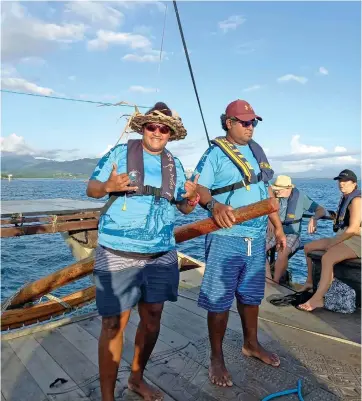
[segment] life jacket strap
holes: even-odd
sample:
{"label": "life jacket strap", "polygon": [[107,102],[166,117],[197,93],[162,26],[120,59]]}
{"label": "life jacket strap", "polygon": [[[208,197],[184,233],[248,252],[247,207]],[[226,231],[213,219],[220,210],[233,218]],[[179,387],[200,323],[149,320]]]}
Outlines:
{"label": "life jacket strap", "polygon": [[[211,190],[210,192],[212,196],[217,195],[228,192],[234,191],[238,189],[246,187],[247,188],[248,188],[250,184],[247,180],[245,180],[232,184],[219,188]],[[257,178],[257,182],[258,182],[262,181],[261,176],[258,175]]]}
{"label": "life jacket strap", "polygon": [[282,222],[283,227],[284,226],[288,226],[294,224],[300,223],[302,220],[302,218],[299,219],[285,222]]}

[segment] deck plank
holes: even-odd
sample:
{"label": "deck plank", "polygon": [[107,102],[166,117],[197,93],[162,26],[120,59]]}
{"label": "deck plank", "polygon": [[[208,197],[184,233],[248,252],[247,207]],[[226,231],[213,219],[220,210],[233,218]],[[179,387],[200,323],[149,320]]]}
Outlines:
{"label": "deck plank", "polygon": [[2,341],[1,346],[1,391],[6,401],[18,401],[22,400],[33,401],[40,401],[47,400],[46,396],[29,372],[7,342]]}
{"label": "deck plank", "polygon": [[[101,320],[98,318],[92,318],[87,321],[83,321],[78,323],[79,327],[81,328],[92,336],[96,342],[99,337],[101,329]],[[124,345],[121,366],[127,369],[130,369],[130,365],[132,361],[133,357],[133,353],[134,347],[132,342],[128,340],[124,340]],[[137,401],[142,399],[133,392],[127,390],[124,391],[122,400]],[[134,338],[135,334],[135,330],[130,324],[128,328],[127,327],[128,338]],[[162,390],[156,383],[152,381],[146,371],[145,376],[146,380],[151,384],[154,385]],[[165,394],[164,401],[175,401],[169,394]],[[126,383],[125,386],[126,386],[128,378],[129,373],[124,373],[125,379],[122,379],[122,383]],[[116,392],[117,395],[117,389]]]}
{"label": "deck plank", "polygon": [[97,367],[87,358],[57,330],[34,333],[35,338],[50,355],[84,392],[88,398],[94,401],[100,401],[100,391],[97,379],[98,371]]}
{"label": "deck plank", "polygon": [[[54,400],[64,401],[79,400],[89,400],[76,384],[52,358],[39,343],[35,340],[33,336],[28,336],[18,339],[10,340],[9,344],[24,365],[28,370],[39,386],[45,394],[69,390],[70,388],[74,388],[74,390],[63,394],[51,395]],[[54,382],[58,378],[63,378],[68,381],[60,386],[53,389],[49,385]]]}

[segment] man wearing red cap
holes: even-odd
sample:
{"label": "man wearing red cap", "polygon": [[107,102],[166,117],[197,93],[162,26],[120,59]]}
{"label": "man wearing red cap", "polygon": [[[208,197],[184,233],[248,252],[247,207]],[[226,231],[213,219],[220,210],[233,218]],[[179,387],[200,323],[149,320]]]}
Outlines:
{"label": "man wearing red cap", "polygon": [[[265,350],[259,343],[257,337],[257,326],[259,306],[264,296],[266,255],[265,251],[266,231],[268,216],[263,216],[234,226],[235,219],[232,210],[236,208],[266,199],[273,194],[268,188],[273,172],[262,148],[252,139],[255,127],[262,118],[256,115],[250,104],[242,100],[236,100],[227,106],[225,113],[221,115],[221,125],[227,136],[217,138],[212,141],[213,145],[203,155],[196,168],[194,175],[199,174],[198,189],[200,196],[200,204],[208,210],[222,229],[206,236],[205,253],[206,267],[198,301],[198,305],[208,311],[208,323],[211,348],[211,361],[209,371],[210,380],[215,384],[221,386],[232,386],[231,377],[225,366],[222,349],[222,344],[227,324],[229,312],[235,296],[242,323],[244,336],[243,355],[255,357],[272,366],[279,366],[280,362],[278,356]],[[277,245],[281,249],[285,247],[286,240],[278,213],[273,213],[269,217],[274,226]]]}

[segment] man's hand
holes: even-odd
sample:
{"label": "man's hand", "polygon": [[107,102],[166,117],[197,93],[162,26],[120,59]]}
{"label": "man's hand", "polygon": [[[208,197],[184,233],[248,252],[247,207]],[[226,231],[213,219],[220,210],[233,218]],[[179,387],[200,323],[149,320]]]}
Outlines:
{"label": "man's hand", "polygon": [[129,178],[127,173],[117,174],[117,166],[114,162],[113,164],[113,168],[111,173],[108,179],[105,183],[105,189],[107,193],[114,192],[120,192],[135,191],[139,188],[137,187],[130,187],[129,185],[131,182]]}
{"label": "man's hand", "polygon": [[222,228],[230,228],[232,227],[234,222],[235,222],[235,217],[233,213],[233,208],[230,206],[225,205],[217,202],[214,206],[213,211],[213,217],[218,225]]}
{"label": "man's hand", "polygon": [[196,175],[193,181],[188,180],[186,181],[184,186],[186,193],[181,195],[182,197],[191,201],[192,202],[196,200],[197,196],[197,185],[198,181],[200,174]]}
{"label": "man's hand", "polygon": [[317,220],[312,217],[313,218],[310,218],[308,226],[308,234],[314,234],[317,230]]}
{"label": "man's hand", "polygon": [[283,251],[285,248],[286,250],[286,237],[282,228],[276,228],[274,232],[276,244],[276,250],[279,251]]}

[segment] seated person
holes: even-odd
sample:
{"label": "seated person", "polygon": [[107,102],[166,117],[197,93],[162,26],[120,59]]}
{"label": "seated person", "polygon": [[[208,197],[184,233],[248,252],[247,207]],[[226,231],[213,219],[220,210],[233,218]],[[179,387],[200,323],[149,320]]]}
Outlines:
{"label": "seated person", "polygon": [[[288,256],[297,250],[301,243],[300,238],[302,223],[302,217],[305,212],[315,213],[308,223],[308,233],[312,234],[316,231],[317,225],[317,220],[326,214],[325,209],[319,205],[292,184],[292,180],[289,176],[279,175],[271,187],[280,204],[279,214],[287,241],[287,246],[282,251],[278,251],[277,259],[275,263],[274,274],[273,280],[279,283],[288,266]],[[267,251],[276,245],[274,233],[270,233],[267,242]],[[266,277],[272,278],[268,259],[266,265]]]}
{"label": "seated person", "polygon": [[333,180],[338,180],[339,188],[342,195],[335,218],[333,229],[336,233],[336,236],[315,241],[307,244],[304,248],[308,269],[308,276],[303,290],[309,289],[313,287],[313,277],[312,260],[307,256],[309,252],[316,250],[324,250],[326,251],[321,260],[321,276],[318,289],[309,301],[301,305],[297,308],[307,311],[313,311],[315,308],[324,307],[324,296],[328,290],[333,280],[333,269],[334,265],[348,259],[361,258],[361,192],[357,187],[357,178],[354,172],[350,170],[344,170]]}

